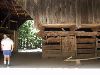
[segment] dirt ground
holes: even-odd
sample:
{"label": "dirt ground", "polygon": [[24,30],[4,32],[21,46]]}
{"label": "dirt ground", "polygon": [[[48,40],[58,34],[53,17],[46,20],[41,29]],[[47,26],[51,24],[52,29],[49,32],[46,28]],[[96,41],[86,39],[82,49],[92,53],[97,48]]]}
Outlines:
{"label": "dirt ground", "polygon": [[[14,53],[11,58],[12,60],[11,59],[11,64],[10,68],[100,68],[100,59],[90,60],[86,61],[88,60],[84,61],[83,62],[82,60],[80,65],[76,65],[76,63],[74,62],[64,62],[64,59],[62,58],[48,58],[46,59],[42,58],[42,53],[40,52],[34,52],[32,53]],[[0,68],[3,68],[4,67],[3,62],[3,57],[0,61]]]}

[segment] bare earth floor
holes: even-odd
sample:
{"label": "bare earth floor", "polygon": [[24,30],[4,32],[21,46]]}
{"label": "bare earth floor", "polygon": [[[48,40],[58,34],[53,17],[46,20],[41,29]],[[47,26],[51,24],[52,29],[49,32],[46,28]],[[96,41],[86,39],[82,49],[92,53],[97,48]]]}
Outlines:
{"label": "bare earth floor", "polygon": [[[42,57],[42,53],[40,52],[35,52],[33,53],[14,53],[11,58],[12,58],[11,63],[10,69],[11,68],[94,68],[92,69],[96,68],[100,68],[100,59],[92,60],[81,61],[81,64],[80,65],[76,65],[76,63],[74,62],[64,62],[64,59],[60,58],[53,58],[43,59]],[[1,59],[0,62],[0,68],[4,68],[3,61],[3,59]]]}

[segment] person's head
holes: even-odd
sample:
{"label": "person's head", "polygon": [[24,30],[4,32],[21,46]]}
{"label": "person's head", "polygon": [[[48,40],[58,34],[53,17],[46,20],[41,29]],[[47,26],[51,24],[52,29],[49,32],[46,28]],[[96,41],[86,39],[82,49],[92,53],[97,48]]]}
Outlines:
{"label": "person's head", "polygon": [[5,34],[3,36],[5,40],[7,37],[7,35]]}

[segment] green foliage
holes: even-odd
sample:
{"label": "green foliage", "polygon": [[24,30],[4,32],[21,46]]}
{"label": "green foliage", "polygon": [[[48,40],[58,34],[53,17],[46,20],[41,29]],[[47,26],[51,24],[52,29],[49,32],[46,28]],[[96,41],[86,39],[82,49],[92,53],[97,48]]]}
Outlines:
{"label": "green foliage", "polygon": [[19,39],[18,37],[19,43],[19,49],[26,49],[24,48],[28,49],[41,48],[42,43],[42,39],[35,34],[39,31],[34,27],[34,21],[33,20],[29,20],[27,21],[22,25],[20,27],[18,30]]}

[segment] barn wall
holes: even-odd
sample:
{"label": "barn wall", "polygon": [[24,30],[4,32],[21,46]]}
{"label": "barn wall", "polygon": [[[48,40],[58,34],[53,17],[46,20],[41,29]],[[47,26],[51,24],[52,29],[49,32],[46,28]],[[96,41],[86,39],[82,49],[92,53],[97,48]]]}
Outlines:
{"label": "barn wall", "polygon": [[36,19],[38,15],[39,19],[39,23],[40,22],[43,24],[57,24],[55,23],[62,24],[62,23],[69,24],[74,24],[78,25],[83,24],[99,24],[100,22],[100,14],[99,16],[100,10],[100,0],[17,0],[18,4],[22,5],[25,10],[27,10],[27,11],[31,16],[32,18]]}
{"label": "barn wall", "polygon": [[18,4],[22,5],[22,6],[31,16],[35,21],[35,25],[39,28],[40,28],[40,32],[39,33],[40,35],[43,39],[42,55],[44,58],[47,57],[68,57],[72,56],[76,58],[87,58],[96,56],[100,56],[100,46],[99,48],[100,40],[100,14],[99,16],[100,10],[100,0],[17,0]]}

